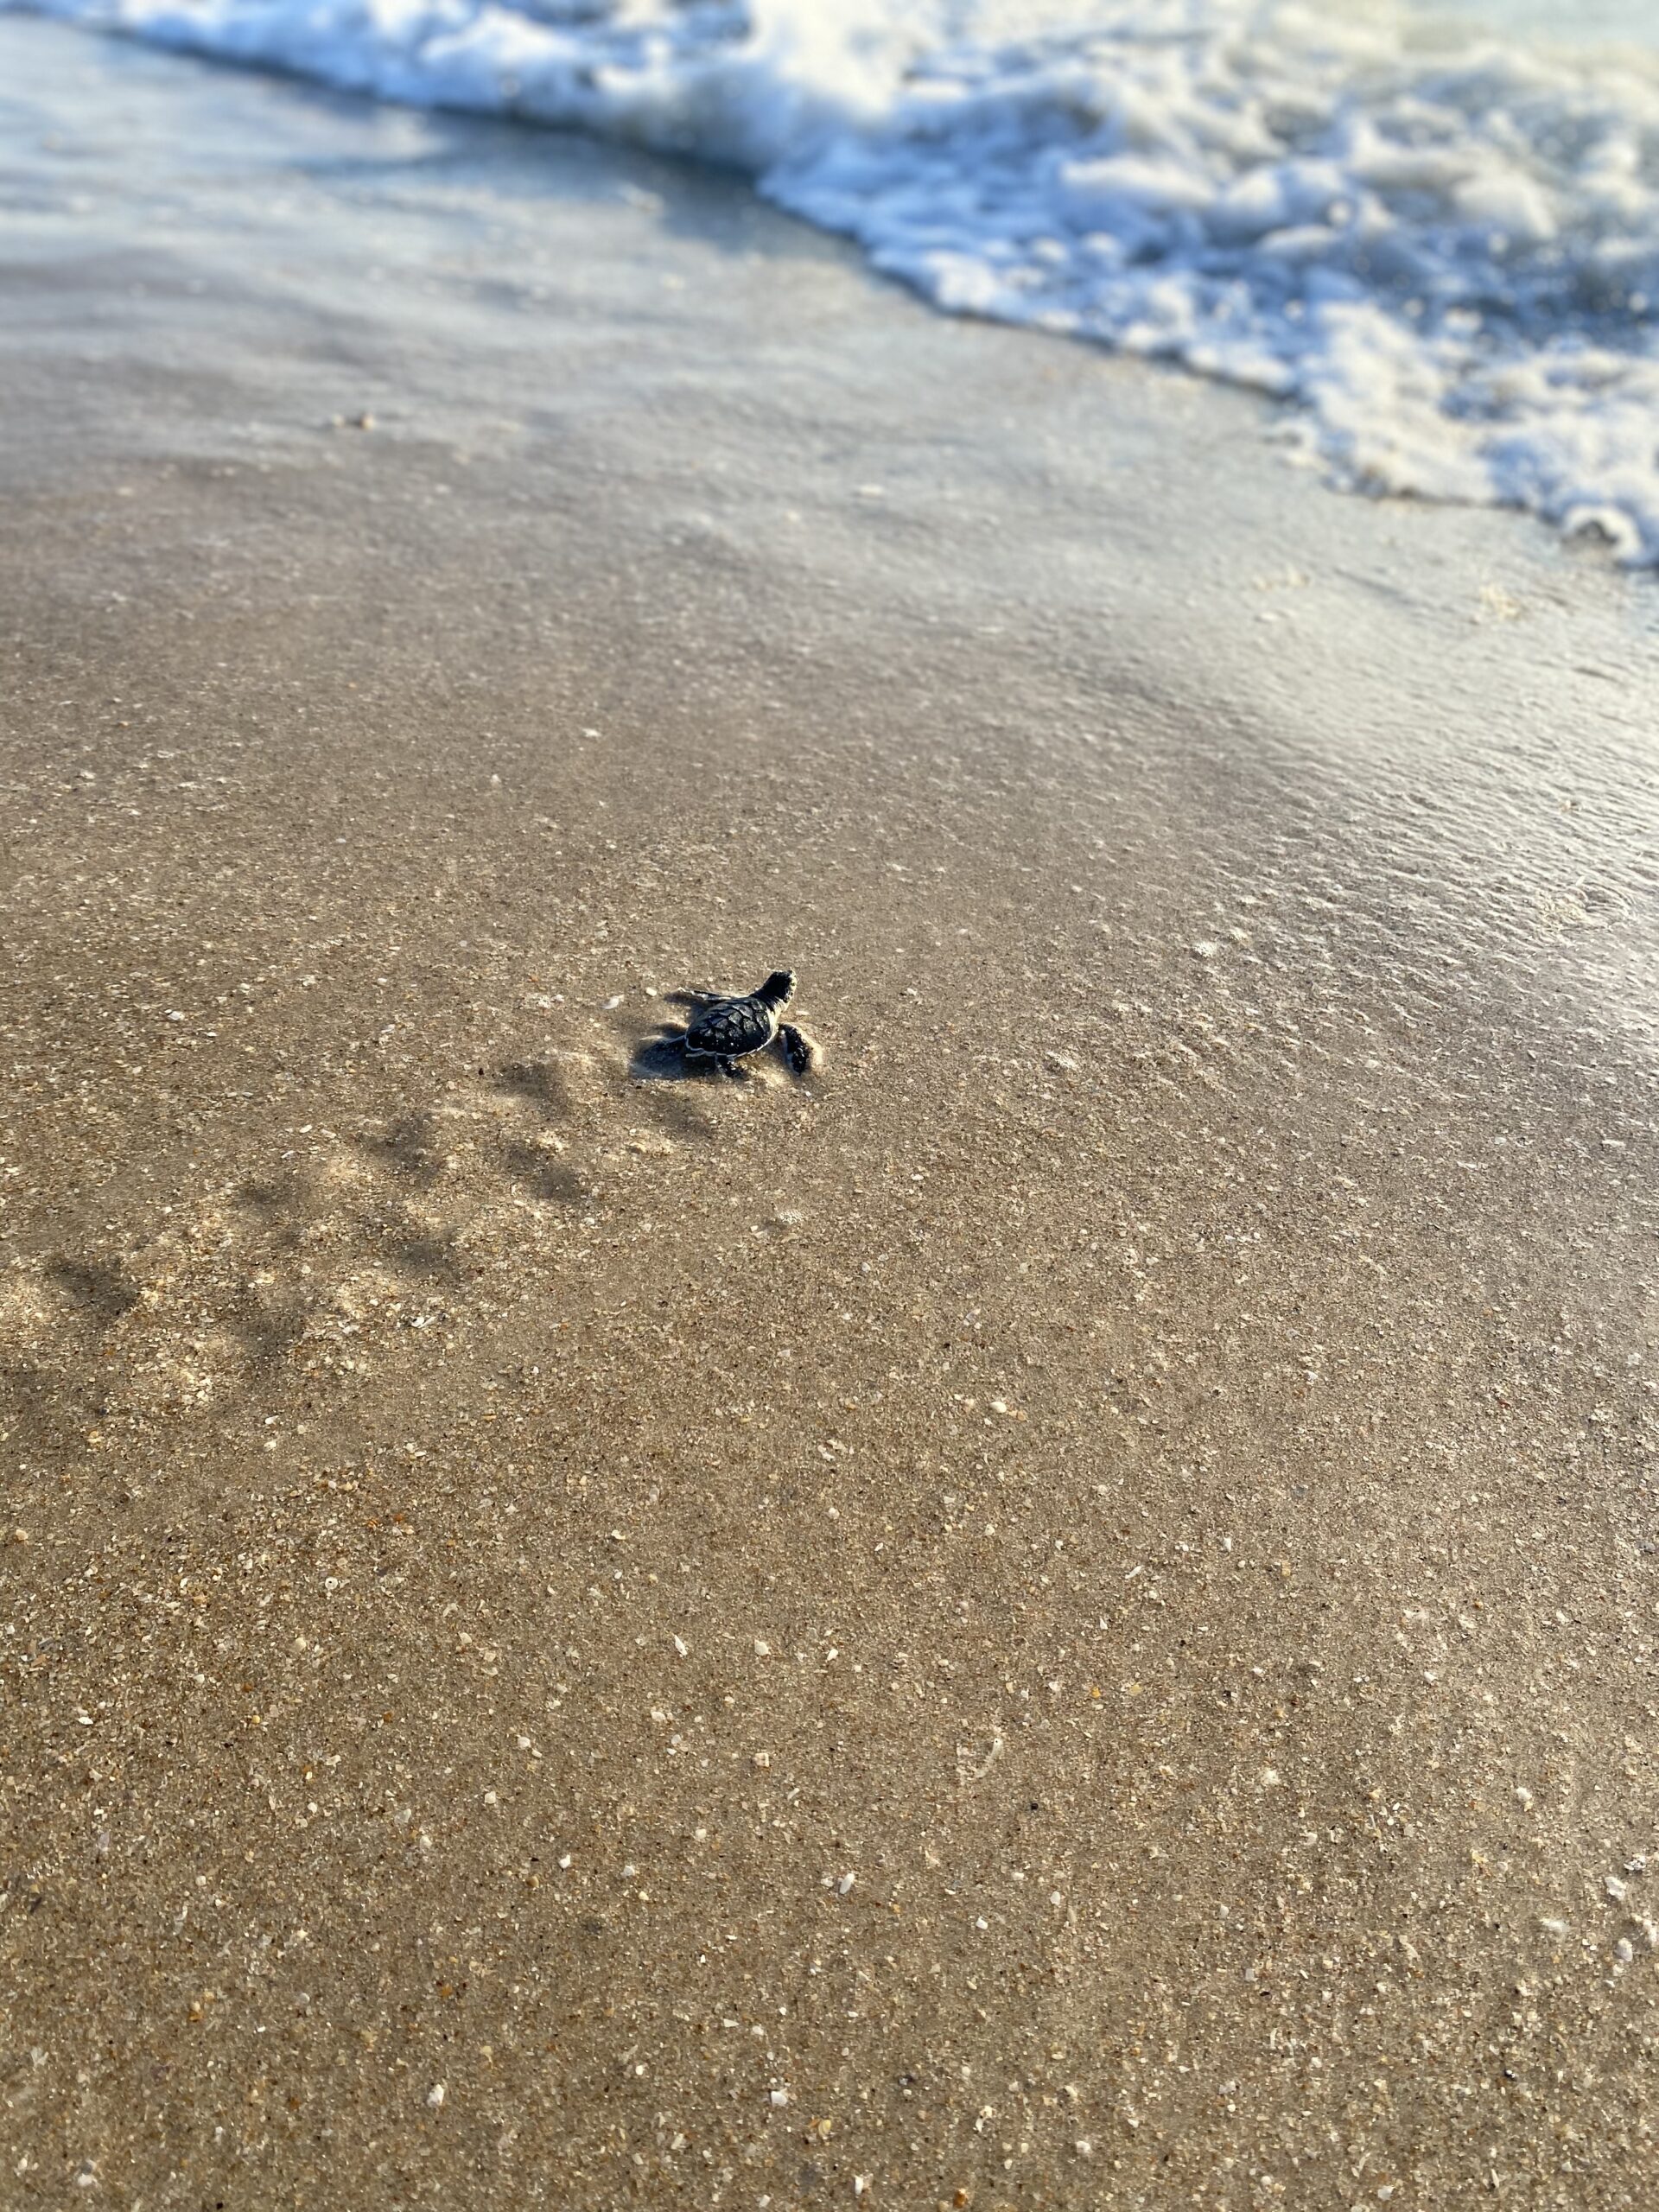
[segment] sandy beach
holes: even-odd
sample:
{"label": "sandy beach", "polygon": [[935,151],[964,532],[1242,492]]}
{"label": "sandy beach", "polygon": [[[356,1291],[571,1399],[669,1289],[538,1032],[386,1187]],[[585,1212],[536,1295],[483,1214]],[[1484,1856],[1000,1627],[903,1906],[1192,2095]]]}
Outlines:
{"label": "sandy beach", "polygon": [[[390,107],[0,17],[0,2206],[168,2209],[1020,2207],[1644,2207],[1659,2169],[1659,1510],[1656,1510],[1656,586],[1514,515],[1341,498],[1283,457],[1262,402],[1078,346],[938,316],[725,178],[552,133]],[[822,1072],[691,1076],[661,1036],[676,988],[748,984],[794,966]]]}

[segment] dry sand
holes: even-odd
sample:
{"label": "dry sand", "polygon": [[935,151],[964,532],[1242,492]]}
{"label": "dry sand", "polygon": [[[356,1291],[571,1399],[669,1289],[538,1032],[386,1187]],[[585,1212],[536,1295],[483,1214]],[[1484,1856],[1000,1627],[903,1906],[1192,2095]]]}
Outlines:
{"label": "dry sand", "polygon": [[[723,182],[554,137],[371,110],[14,20],[0,22],[3,348],[0,1357],[5,1382],[0,2202],[9,2208],[906,2207],[1653,2205],[1659,1962],[1654,1443],[1655,589],[1508,518],[1344,501],[1281,463],[1255,403],[1035,338],[938,321]],[[787,959],[829,1057],[821,1079],[682,1080],[649,1043],[674,986],[758,976]]]}

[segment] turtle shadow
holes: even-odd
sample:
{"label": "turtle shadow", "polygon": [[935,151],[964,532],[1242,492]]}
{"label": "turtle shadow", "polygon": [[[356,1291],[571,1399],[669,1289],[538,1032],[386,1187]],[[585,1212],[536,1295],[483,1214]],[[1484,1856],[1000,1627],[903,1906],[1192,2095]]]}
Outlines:
{"label": "turtle shadow", "polygon": [[632,1081],[645,1083],[683,1083],[702,1077],[713,1067],[693,1066],[685,1054],[685,1027],[674,1023],[649,1033],[637,1042],[629,1059],[628,1073]]}
{"label": "turtle shadow", "polygon": [[[629,1077],[636,1083],[711,1085],[723,1089],[730,1083],[712,1057],[692,1060],[685,1052],[685,1029],[679,1026],[667,1026],[637,1042],[628,1065]],[[752,1083],[760,1079],[758,1071],[747,1067],[742,1068],[740,1081]]]}

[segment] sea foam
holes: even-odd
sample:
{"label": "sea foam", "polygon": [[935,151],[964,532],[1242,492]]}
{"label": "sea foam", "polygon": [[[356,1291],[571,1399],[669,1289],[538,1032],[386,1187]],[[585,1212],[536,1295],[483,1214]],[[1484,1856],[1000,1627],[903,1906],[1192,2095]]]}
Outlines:
{"label": "sea foam", "polygon": [[226,58],[278,66],[364,92],[576,127],[741,168],[783,207],[860,242],[874,263],[948,311],[995,318],[1176,361],[1274,396],[1287,440],[1346,486],[1375,492],[1522,505],[1568,531],[1599,534],[1630,562],[1659,563],[1659,54],[1609,46],[1577,51],[1410,14],[1382,0],[36,0],[47,11]]}

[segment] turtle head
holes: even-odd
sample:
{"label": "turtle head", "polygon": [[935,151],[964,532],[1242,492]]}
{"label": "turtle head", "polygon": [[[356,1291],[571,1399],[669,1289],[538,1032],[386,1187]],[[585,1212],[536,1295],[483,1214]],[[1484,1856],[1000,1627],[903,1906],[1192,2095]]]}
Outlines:
{"label": "turtle head", "polygon": [[796,989],[796,977],[793,970],[779,969],[770,974],[754,995],[773,1009],[788,1005]]}

